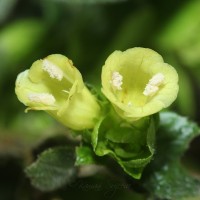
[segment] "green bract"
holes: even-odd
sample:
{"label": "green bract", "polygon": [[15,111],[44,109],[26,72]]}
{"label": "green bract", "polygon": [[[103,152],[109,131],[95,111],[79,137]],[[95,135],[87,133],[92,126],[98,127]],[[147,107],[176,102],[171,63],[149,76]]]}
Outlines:
{"label": "green bract", "polygon": [[150,162],[153,156],[154,152],[155,134],[157,123],[157,115],[153,115],[148,117],[143,118],[133,123],[129,123],[116,115],[115,112],[110,112],[109,114],[100,120],[95,127],[91,135],[93,149],[95,153],[99,156],[103,156],[108,154],[112,156],[119,164],[123,168],[126,173],[135,178],[139,179],[145,166]]}
{"label": "green bract", "polygon": [[94,127],[95,121],[98,117],[100,112],[100,108],[95,98],[89,91],[84,84],[80,73],[73,65],[72,61],[66,57],[58,54],[54,54],[47,57],[41,60],[34,62],[30,69],[23,72],[18,75],[16,82],[16,86],[15,90],[19,100],[27,106],[28,106],[27,110],[44,110],[54,117],[59,121],[68,127],[77,130],[89,129]]}
{"label": "green bract", "polygon": [[102,92],[108,99],[112,104],[117,113],[123,118],[130,121],[134,121],[146,116],[156,113],[162,109],[167,107],[176,99],[178,91],[178,76],[176,71],[173,67],[166,63],[164,63],[163,58],[157,53],[151,49],[143,48],[135,48],[129,49],[123,52],[119,51],[115,51],[108,57],[102,70]]}

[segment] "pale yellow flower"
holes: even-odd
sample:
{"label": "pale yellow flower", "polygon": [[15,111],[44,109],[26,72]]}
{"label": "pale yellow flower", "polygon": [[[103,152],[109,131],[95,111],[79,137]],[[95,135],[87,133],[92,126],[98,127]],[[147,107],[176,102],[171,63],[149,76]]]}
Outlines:
{"label": "pale yellow flower", "polygon": [[178,91],[178,75],[176,71],[173,67],[166,63],[164,63],[163,58],[157,53],[151,49],[143,48],[135,47],[137,48],[132,48],[125,51],[124,52],[118,51],[113,52],[107,59],[102,69],[102,91],[103,93],[111,103],[116,111],[121,117],[131,121],[139,120],[138,119],[158,112],[162,109],[167,107],[176,99]]}
{"label": "pale yellow flower", "polygon": [[94,96],[90,92],[84,84],[80,73],[73,65],[72,61],[66,57],[58,54],[54,54],[47,57],[41,60],[34,62],[30,69],[23,72],[18,75],[16,82],[16,86],[15,90],[19,100],[28,107],[26,110],[44,110],[47,112],[59,121],[68,127],[75,130],[80,130],[93,128],[98,117],[100,113],[100,108]]}

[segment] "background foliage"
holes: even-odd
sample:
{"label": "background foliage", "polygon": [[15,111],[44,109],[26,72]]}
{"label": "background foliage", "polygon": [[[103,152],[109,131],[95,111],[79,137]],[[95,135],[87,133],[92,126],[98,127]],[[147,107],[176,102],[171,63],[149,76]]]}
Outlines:
{"label": "background foliage", "polygon": [[[128,183],[123,183],[114,176],[107,175],[95,176],[88,178],[80,178],[69,186],[50,192],[42,192],[31,185],[29,180],[24,172],[24,168],[35,160],[38,154],[49,147],[54,147],[71,143],[67,130],[45,114],[41,112],[24,114],[24,107],[17,99],[14,93],[15,80],[18,73],[28,68],[36,60],[53,53],[61,53],[72,59],[75,65],[82,73],[85,81],[94,84],[100,89],[100,79],[101,67],[109,54],[115,50],[125,50],[132,47],[138,46],[151,48],[162,54],[165,60],[176,68],[180,77],[180,90],[178,98],[172,108],[180,114],[185,115],[199,123],[200,117],[199,113],[200,105],[200,29],[200,0],[187,0],[168,1],[150,0],[0,0],[0,111],[0,200],[22,200],[26,199],[41,200],[60,200],[69,198],[98,199],[107,198],[121,200],[138,199],[145,199],[145,194],[139,187],[134,185],[135,192],[130,191],[133,186]],[[181,159],[184,164],[198,178],[200,169],[199,148],[200,139],[196,138],[191,144],[190,148]],[[114,165],[116,173],[120,170]],[[58,171],[62,177],[62,170]],[[155,181],[153,176],[151,182]]]}

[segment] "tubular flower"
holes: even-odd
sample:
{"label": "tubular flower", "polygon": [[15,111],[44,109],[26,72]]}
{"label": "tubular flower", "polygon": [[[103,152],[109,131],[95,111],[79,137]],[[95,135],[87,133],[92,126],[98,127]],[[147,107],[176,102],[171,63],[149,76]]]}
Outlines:
{"label": "tubular flower", "polygon": [[112,104],[117,113],[123,118],[130,121],[134,121],[138,119],[158,112],[162,109],[167,107],[176,99],[178,91],[178,75],[176,71],[173,67],[166,63],[164,63],[163,58],[157,53],[151,49],[143,48],[136,47],[136,48],[129,49],[123,52],[119,51],[113,52],[107,59],[102,69],[102,92]]}
{"label": "tubular flower", "polygon": [[16,83],[15,91],[19,100],[28,107],[26,110],[44,110],[66,126],[72,129],[77,130],[81,130],[86,129],[93,128],[95,124],[95,119],[99,117],[100,112],[100,108],[95,98],[86,87],[83,82],[82,77],[80,73],[73,65],[72,61],[66,57],[58,54],[54,54],[47,57],[41,60],[34,62],[30,69],[23,72],[19,74],[17,78]]}

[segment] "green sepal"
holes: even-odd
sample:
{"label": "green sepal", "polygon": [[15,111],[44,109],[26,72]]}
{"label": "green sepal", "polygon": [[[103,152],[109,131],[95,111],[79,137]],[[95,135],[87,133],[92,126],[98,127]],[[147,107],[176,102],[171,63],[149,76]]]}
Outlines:
{"label": "green sepal", "polygon": [[103,156],[108,154],[112,156],[119,164],[124,170],[128,174],[134,178],[140,179],[142,172],[144,168],[151,160],[154,153],[155,134],[157,119],[155,116],[151,116],[141,119],[134,123],[129,123],[117,117],[115,113],[111,112],[106,116],[101,118],[101,119],[94,129],[91,135],[91,139],[94,152],[99,156]]}
{"label": "green sepal", "polygon": [[78,166],[83,165],[94,164],[96,163],[95,159],[95,155],[93,151],[90,147],[86,146],[79,146],[81,147],[76,147],[76,160],[75,165]]}

